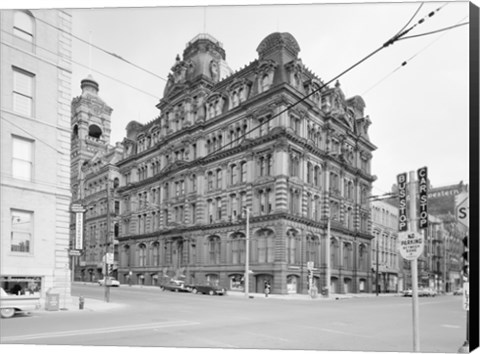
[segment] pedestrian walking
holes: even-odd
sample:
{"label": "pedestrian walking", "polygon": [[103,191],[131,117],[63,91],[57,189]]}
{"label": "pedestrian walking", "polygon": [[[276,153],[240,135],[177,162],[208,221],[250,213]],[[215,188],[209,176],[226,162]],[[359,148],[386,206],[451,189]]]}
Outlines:
{"label": "pedestrian walking", "polygon": [[265,298],[266,296],[267,298],[270,292],[270,289],[271,287],[269,282],[265,281],[264,290],[265,294]]}

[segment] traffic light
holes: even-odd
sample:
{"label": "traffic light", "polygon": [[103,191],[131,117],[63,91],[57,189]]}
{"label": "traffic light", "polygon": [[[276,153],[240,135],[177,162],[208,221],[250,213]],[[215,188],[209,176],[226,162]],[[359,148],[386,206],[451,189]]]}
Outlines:
{"label": "traffic light", "polygon": [[464,250],[462,254],[463,262],[463,275],[466,277],[468,277],[469,273],[469,255],[468,240],[468,236],[465,236],[462,241],[464,246]]}

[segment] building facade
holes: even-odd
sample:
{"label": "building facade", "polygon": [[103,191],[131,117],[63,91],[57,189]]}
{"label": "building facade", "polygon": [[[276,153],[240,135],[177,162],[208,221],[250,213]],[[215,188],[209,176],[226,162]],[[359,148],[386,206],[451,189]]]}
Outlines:
{"label": "building facade", "polygon": [[399,276],[401,259],[398,246],[398,208],[382,200],[372,201],[371,207],[372,209],[372,233],[375,238],[372,241],[372,262],[371,266],[375,276],[373,287],[376,293],[378,288],[378,293],[391,292],[397,292],[403,290],[403,277]]}
{"label": "building facade", "polygon": [[[451,292],[462,287],[462,257],[463,247],[462,240],[469,230],[455,220],[456,198],[468,195],[468,186],[460,182],[460,184],[436,187],[429,186],[427,195],[428,227],[419,231],[423,234],[425,244],[423,253],[418,259],[418,287],[434,289],[438,292]],[[403,279],[399,290],[412,289],[411,262],[400,258],[399,267],[399,279]],[[398,199],[388,199],[387,203],[396,208],[398,207]]]}
{"label": "building facade", "polygon": [[71,28],[71,16],[63,10],[39,10],[25,11],[1,10],[1,41],[1,162],[2,170],[0,187],[1,201],[1,236],[0,279],[1,287],[11,293],[38,293],[43,300],[48,290],[59,293],[61,302],[70,301],[70,276],[68,250],[69,246],[70,172],[70,140]]}
{"label": "building facade", "polygon": [[103,259],[106,253],[115,253],[114,236],[118,236],[118,225],[115,221],[115,215],[119,215],[119,201],[113,199],[113,188],[118,187],[120,176],[115,163],[123,156],[123,148],[119,143],[115,146],[110,146],[111,118],[112,109],[99,96],[99,84],[90,76],[81,81],[82,94],[73,99],[71,107],[71,171],[72,205],[80,206],[83,210],[83,234],[80,240],[76,240],[77,234],[76,215],[72,213],[70,222],[71,228],[71,243],[77,245],[77,250],[81,250],[81,255],[73,259],[75,271],[74,279],[85,281],[95,281],[102,278],[105,273]]}
{"label": "building facade", "polygon": [[[313,262],[314,283],[319,290],[330,286],[335,293],[366,292],[371,291],[371,229],[368,197],[374,180],[370,170],[372,152],[375,148],[368,137],[369,119],[364,113],[365,104],[361,97],[345,98],[338,82],[332,87],[324,86],[323,81],[307,69],[298,56],[300,48],[294,37],[287,33],[273,33],[265,38],[257,48],[258,58],[235,73],[229,69],[222,44],[210,35],[200,34],[187,44],[182,56],[177,56],[168,78],[163,97],[158,104],[159,117],[145,124],[133,121],[128,124],[121,159],[109,164],[112,175],[102,180],[107,183],[118,176],[118,186],[112,187],[109,211],[119,202],[119,210],[110,215],[109,228],[119,231],[111,240],[116,246],[117,277],[123,283],[158,285],[167,279],[182,279],[189,283],[210,283],[225,287],[230,291],[244,291],[245,262],[248,253],[250,292],[263,292],[265,282],[270,282],[273,294],[304,293],[308,291],[307,262]],[[83,184],[84,195],[77,201],[85,206],[93,204],[85,196],[101,195],[102,184]],[[94,248],[95,237],[86,225],[85,249]],[[107,217],[103,214],[96,218],[97,223],[104,223]],[[91,170],[83,176],[100,177]],[[246,230],[247,212],[250,228]],[[247,234],[250,247],[246,250]]]}

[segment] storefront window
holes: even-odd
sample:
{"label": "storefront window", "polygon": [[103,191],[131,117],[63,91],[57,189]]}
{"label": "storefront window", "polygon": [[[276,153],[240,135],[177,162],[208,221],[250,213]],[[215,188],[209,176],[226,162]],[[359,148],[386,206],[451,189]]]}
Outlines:
{"label": "storefront window", "polygon": [[287,292],[288,294],[292,294],[297,293],[297,278],[295,275],[291,275],[287,277]]}
{"label": "storefront window", "polygon": [[243,275],[232,275],[230,278],[230,290],[237,291],[244,291],[244,286]]}
{"label": "storefront window", "polygon": [[219,278],[217,274],[207,274],[206,276],[206,280],[207,284],[214,286],[218,286],[219,282]]}
{"label": "storefront window", "polygon": [[7,294],[14,295],[35,295],[39,296],[41,292],[42,277],[37,277],[3,276],[0,279],[0,287],[4,289]]}

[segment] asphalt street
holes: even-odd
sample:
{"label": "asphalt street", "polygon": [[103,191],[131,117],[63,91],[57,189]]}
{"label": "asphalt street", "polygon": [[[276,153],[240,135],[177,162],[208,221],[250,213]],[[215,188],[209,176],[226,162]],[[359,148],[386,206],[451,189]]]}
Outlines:
{"label": "asphalt street", "polygon": [[[211,348],[274,349],[365,351],[413,352],[412,299],[398,296],[377,296],[345,298],[334,300],[282,297],[263,297],[247,298],[241,295],[213,296],[185,293],[163,292],[158,288],[122,286],[111,290],[111,303],[104,306],[97,306],[95,310],[50,312],[42,311],[1,320],[1,344],[60,344],[65,345]],[[465,338],[465,313],[460,296],[445,295],[432,298],[420,298],[420,347],[422,352],[455,353]],[[75,284],[72,291],[75,296],[85,296],[87,310],[89,302],[103,304],[104,289],[100,286]]]}

